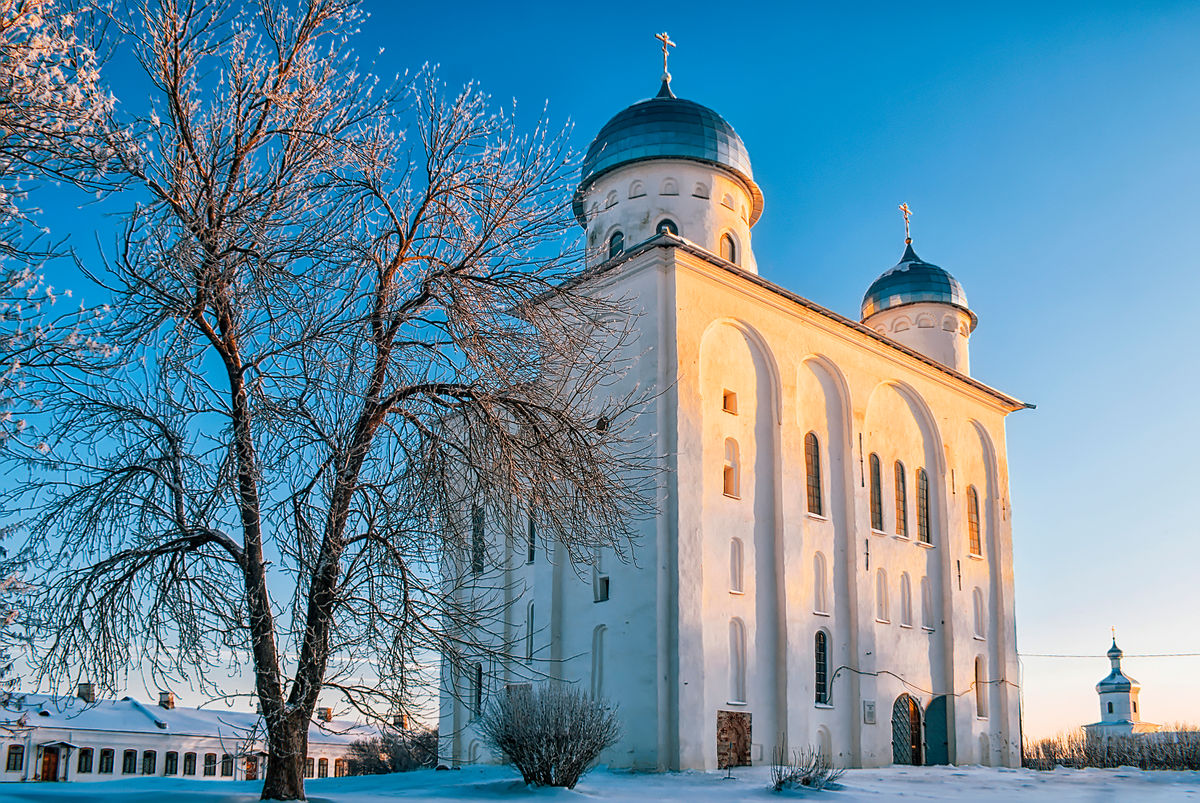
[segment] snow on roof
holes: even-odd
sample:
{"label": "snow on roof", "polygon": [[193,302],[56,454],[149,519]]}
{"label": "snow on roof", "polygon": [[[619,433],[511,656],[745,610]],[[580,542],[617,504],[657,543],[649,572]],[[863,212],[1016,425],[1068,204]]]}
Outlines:
{"label": "snow on roof", "polygon": [[[244,738],[253,733],[262,737],[261,717],[258,713],[215,708],[162,707],[155,704],[145,704],[130,697],[119,699],[102,699],[90,704],[77,697],[36,694],[9,693],[0,697],[0,727],[14,728],[27,727],[57,728],[74,730],[235,738]],[[372,728],[349,720],[334,720],[327,722],[313,722],[309,731],[309,743],[343,745],[378,733]]]}

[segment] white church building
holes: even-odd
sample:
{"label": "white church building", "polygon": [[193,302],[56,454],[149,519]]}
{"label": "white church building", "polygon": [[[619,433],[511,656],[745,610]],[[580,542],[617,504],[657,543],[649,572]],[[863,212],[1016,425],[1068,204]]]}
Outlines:
{"label": "white church building", "polygon": [[1104,739],[1130,737],[1136,734],[1156,733],[1160,731],[1160,725],[1142,721],[1139,705],[1140,684],[1122,670],[1121,663],[1124,653],[1117,645],[1114,636],[1112,644],[1107,653],[1111,666],[1110,672],[1095,686],[1099,699],[1101,717],[1100,721],[1082,726],[1087,736],[1093,739]]}
{"label": "white church building", "polygon": [[1019,766],[1020,741],[1005,417],[1030,406],[971,377],[967,345],[977,322],[960,283],[945,270],[921,259],[907,239],[898,262],[868,286],[858,320],[845,317],[761,276],[751,234],[765,207],[743,140],[717,112],[674,94],[667,73],[656,96],[623,109],[602,128],[587,152],[573,206],[585,234],[590,281],[595,291],[635,299],[639,309],[636,367],[623,381],[660,391],[640,430],[664,460],[656,517],[643,523],[632,562],[602,554],[586,578],[558,552],[522,535],[488,531],[489,557],[505,588],[526,589],[510,607],[504,637],[521,647],[513,661],[481,660],[468,672],[443,671],[439,742],[444,761],[492,761],[473,724],[490,696],[544,676],[575,684],[619,705],[623,737],[601,760],[613,766],[647,769],[706,769],[767,762],[778,747],[817,746],[841,766],[944,763]]}

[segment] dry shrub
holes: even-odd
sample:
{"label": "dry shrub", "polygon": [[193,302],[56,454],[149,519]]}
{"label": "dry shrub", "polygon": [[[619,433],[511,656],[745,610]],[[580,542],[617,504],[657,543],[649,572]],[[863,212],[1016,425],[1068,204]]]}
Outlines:
{"label": "dry shrub", "polygon": [[1034,742],[1026,742],[1023,754],[1023,767],[1041,770],[1051,770],[1058,766],[1069,768],[1110,768],[1129,766],[1147,770],[1200,770],[1200,731],[1193,726],[1178,724],[1173,730],[1104,739],[1088,736],[1082,729]]}
{"label": "dry shrub", "polygon": [[602,751],[615,743],[621,733],[615,708],[603,700],[593,700],[576,688],[557,683],[548,683],[533,687],[518,687],[494,701],[479,722],[481,734],[488,745],[505,756],[521,773],[526,783],[532,785],[574,788],[579,779],[597,759]]}
{"label": "dry shrub", "polygon": [[845,772],[845,768],[834,766],[820,750],[813,748],[805,748],[794,750],[789,761],[784,748],[775,748],[771,770],[771,789],[778,792],[785,789],[806,788],[820,790],[836,782]]}

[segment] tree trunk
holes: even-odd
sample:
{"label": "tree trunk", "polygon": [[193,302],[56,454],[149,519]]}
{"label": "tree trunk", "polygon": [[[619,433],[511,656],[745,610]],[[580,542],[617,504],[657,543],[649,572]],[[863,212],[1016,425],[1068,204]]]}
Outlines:
{"label": "tree trunk", "polygon": [[308,721],[304,720],[297,725],[290,717],[284,719],[268,739],[268,755],[261,800],[305,800],[304,781],[304,770],[307,753]]}

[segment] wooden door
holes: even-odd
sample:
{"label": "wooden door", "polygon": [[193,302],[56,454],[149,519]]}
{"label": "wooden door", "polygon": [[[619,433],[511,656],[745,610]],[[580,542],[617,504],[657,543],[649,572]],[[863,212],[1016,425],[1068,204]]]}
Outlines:
{"label": "wooden door", "polygon": [[245,780],[250,781],[255,781],[258,777],[258,757],[254,755],[249,755],[245,757]]}
{"label": "wooden door", "polygon": [[717,765],[719,769],[741,766],[750,766],[751,762],[750,754],[752,730],[750,712],[719,711],[717,713]]}
{"label": "wooden door", "polygon": [[946,765],[950,763],[949,752],[949,715],[951,708],[948,704],[948,698],[944,695],[934,698],[926,708],[925,723],[926,763],[932,765]]}
{"label": "wooden door", "polygon": [[59,753],[58,748],[54,747],[43,747],[40,781],[58,781]]}

